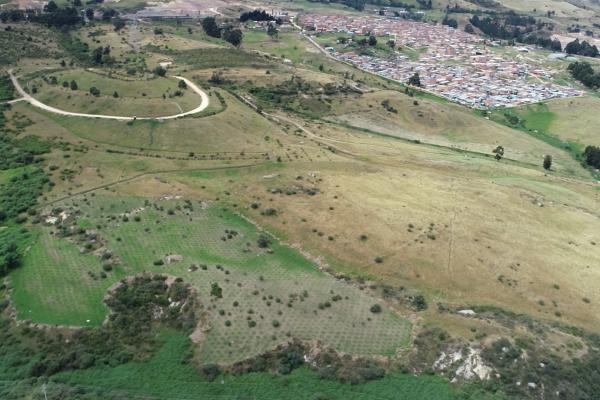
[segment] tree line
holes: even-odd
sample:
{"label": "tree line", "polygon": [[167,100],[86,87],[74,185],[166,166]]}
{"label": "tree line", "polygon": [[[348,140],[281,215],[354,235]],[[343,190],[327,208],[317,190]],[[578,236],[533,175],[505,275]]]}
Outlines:
{"label": "tree line", "polygon": [[572,63],[568,66],[568,70],[573,77],[587,87],[592,89],[596,89],[600,87],[600,73],[594,71],[592,67],[589,63],[584,61],[582,62],[577,61],[577,62]]}
{"label": "tree line", "polygon": [[[95,12],[93,8],[88,8],[83,11],[81,0],[74,0],[71,6],[59,7],[54,0],[50,0],[41,10],[33,9],[24,9],[26,10],[15,9],[5,10],[0,13],[0,19],[1,23],[26,21],[43,24],[48,26],[66,30],[71,29],[77,26],[85,23],[84,14],[88,21],[94,20],[94,16]],[[125,26],[125,21],[119,18],[117,10],[110,8],[103,8],[101,19],[108,22],[112,20],[117,30]],[[102,3],[102,1],[91,1],[87,3]]]}
{"label": "tree line", "polygon": [[240,46],[243,38],[243,34],[241,30],[237,28],[227,27],[221,28],[217,23],[215,17],[207,17],[202,20],[201,24],[204,31],[207,35],[216,38],[221,38],[228,42],[236,47]]}
{"label": "tree line", "polygon": [[474,15],[469,21],[472,26],[476,27],[483,33],[493,38],[515,41],[523,43],[532,44],[549,49],[553,51],[562,51],[562,46],[559,40],[554,40],[544,35],[541,35],[537,32],[544,27],[545,23],[536,22],[535,18],[531,17],[520,16],[514,12],[510,12],[501,17],[497,16],[480,18],[478,15]]}
{"label": "tree line", "polygon": [[254,11],[245,12],[240,15],[240,22],[255,21],[274,21],[276,20],[274,16],[270,14],[263,10],[252,10]]}
{"label": "tree line", "polygon": [[567,44],[564,49],[566,53],[590,57],[596,57],[600,54],[596,45],[591,45],[585,40],[580,42],[579,39],[575,39],[575,40]]}

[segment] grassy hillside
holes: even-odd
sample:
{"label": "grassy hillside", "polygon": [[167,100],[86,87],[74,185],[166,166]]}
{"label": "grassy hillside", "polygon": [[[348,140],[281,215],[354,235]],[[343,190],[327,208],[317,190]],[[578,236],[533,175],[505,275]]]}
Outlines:
{"label": "grassy hillside", "polygon": [[394,374],[383,379],[363,385],[349,385],[321,379],[316,373],[304,368],[298,369],[288,376],[278,377],[265,373],[253,373],[240,376],[221,376],[212,382],[203,381],[191,366],[180,363],[188,345],[186,339],[171,332],[165,332],[161,338],[164,342],[163,346],[148,363],[131,363],[115,368],[99,368],[85,371],[62,374],[56,377],[57,381],[77,384],[90,389],[97,388],[110,392],[123,394],[132,398],[188,399],[201,397],[206,398],[235,399],[241,397],[261,399],[279,399],[283,396],[298,399],[313,399],[317,398],[338,399],[390,399],[413,400],[426,398],[433,400],[448,400],[456,398],[457,391],[438,378],[426,376],[417,378],[411,375]]}
{"label": "grassy hillside", "polygon": [[[140,199],[98,196],[91,198],[76,198],[65,206],[81,211],[84,216],[78,223],[84,229],[95,229],[93,241],[106,240],[99,251],[106,248],[113,257],[102,260],[119,259],[117,265],[104,273],[100,258],[88,254],[94,250],[85,250],[90,238],[82,241],[75,236],[68,239],[55,238],[51,233],[57,227],[41,229],[39,242],[27,253],[24,264],[13,277],[13,285],[17,294],[14,298],[18,318],[58,325],[98,325],[106,313],[102,300],[108,287],[123,277],[146,271],[162,272],[181,277],[196,287],[204,305],[207,321],[203,331],[199,356],[203,363],[238,361],[261,353],[291,337],[307,340],[318,340],[341,351],[362,355],[393,355],[408,344],[410,324],[389,310],[374,314],[369,308],[378,301],[354,287],[318,271],[314,265],[291,249],[273,242],[269,250],[257,247],[258,234],[253,226],[238,216],[219,207],[165,200],[151,203]],[[211,297],[211,286],[215,282],[223,290],[222,299]],[[169,265],[164,259],[169,254],[180,255],[184,260]]]}

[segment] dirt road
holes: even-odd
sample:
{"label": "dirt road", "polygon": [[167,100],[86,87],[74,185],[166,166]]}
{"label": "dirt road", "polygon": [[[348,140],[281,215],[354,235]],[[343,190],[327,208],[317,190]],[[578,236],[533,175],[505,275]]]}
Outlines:
{"label": "dirt road", "polygon": [[201,97],[201,101],[200,105],[192,110],[173,115],[161,117],[140,117],[130,116],[132,117],[95,114],[91,114],[72,112],[59,109],[48,105],[41,102],[30,95],[23,89],[18,80],[11,69],[8,71],[13,85],[21,97],[21,99],[16,99],[25,101],[38,108],[60,115],[80,117],[119,120],[123,121],[140,120],[166,120],[179,118],[199,113],[208,107],[209,103],[208,95],[194,83],[186,78],[179,76],[173,76],[174,78],[182,80],[196,93]]}

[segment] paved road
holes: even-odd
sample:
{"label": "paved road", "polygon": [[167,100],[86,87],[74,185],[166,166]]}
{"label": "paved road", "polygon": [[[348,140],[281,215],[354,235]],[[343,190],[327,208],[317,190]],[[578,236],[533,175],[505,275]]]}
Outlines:
{"label": "paved road", "polygon": [[23,89],[11,69],[8,72],[14,86],[22,98],[16,101],[27,101],[32,105],[41,109],[57,114],[69,116],[106,119],[126,121],[137,120],[165,120],[178,118],[199,113],[208,107],[209,103],[208,95],[195,84],[186,78],[179,76],[172,76],[175,78],[182,80],[196,93],[201,96],[201,102],[199,106],[192,110],[173,115],[161,117],[133,117],[81,113],[65,111],[45,104],[34,98]]}

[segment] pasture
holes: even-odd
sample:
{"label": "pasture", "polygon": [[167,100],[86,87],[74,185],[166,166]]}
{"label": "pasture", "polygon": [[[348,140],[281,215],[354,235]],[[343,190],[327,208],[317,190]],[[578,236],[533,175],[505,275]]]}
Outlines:
{"label": "pasture", "polygon": [[[144,79],[114,75],[109,71],[94,69],[77,69],[55,72],[27,81],[27,86],[32,96],[46,104],[67,111],[109,115],[128,116],[136,115],[140,117],[157,117],[171,115],[191,110],[198,106],[201,101],[200,97],[190,89],[178,87],[179,80],[171,77]],[[89,92],[92,87],[99,90],[97,96]],[[71,85],[74,81],[76,86]]]}
{"label": "pasture", "polygon": [[[212,382],[200,378],[192,366],[181,363],[189,346],[185,337],[172,332],[166,331],[159,337],[164,344],[148,363],[130,363],[112,368],[95,368],[87,370],[63,373],[55,377],[56,381],[80,385],[87,388],[100,388],[104,390],[125,395],[129,398],[158,398],[168,400],[189,400],[199,398],[238,399],[240,395],[250,398],[258,398],[266,400],[278,400],[284,397],[309,400],[317,398],[362,400],[373,399],[416,400],[426,398],[430,400],[449,400],[458,398],[458,391],[438,377],[424,376],[417,377],[407,374],[393,373],[384,378],[361,385],[350,385],[326,379],[321,379],[317,373],[305,367],[296,370],[286,376],[273,376],[268,373],[251,373],[238,376],[230,375],[222,375]],[[51,382],[48,386],[48,393],[52,393],[55,388]],[[472,400],[492,397],[473,397],[463,397]]]}
{"label": "pasture", "polygon": [[[240,171],[235,179],[216,172],[208,183],[191,174],[180,174],[176,181],[197,189],[206,195],[232,199],[231,203],[244,204],[249,215],[291,243],[297,243],[312,253],[322,255],[333,269],[358,276],[371,277],[397,287],[406,286],[419,288],[427,293],[430,301],[446,301],[456,304],[493,304],[549,319],[561,320],[593,329],[597,321],[598,303],[595,289],[600,281],[598,241],[597,192],[592,185],[544,173],[541,169],[448,150],[358,134],[350,135],[320,126],[320,132],[332,145],[341,146],[357,158],[334,163],[298,164],[281,168]],[[275,216],[263,215],[266,208],[278,210]],[[310,188],[318,193],[307,197],[303,191]],[[259,204],[257,210],[249,206],[254,203]],[[594,299],[588,304],[583,298]]]}
{"label": "pasture", "polygon": [[[600,146],[600,136],[595,129],[589,128],[597,125],[599,120],[595,111],[600,105],[600,99],[595,96],[587,96],[585,97],[551,101],[546,104],[546,109],[543,115],[544,119],[544,125],[540,128],[566,142],[574,142],[583,147],[590,145]],[[528,121],[534,116],[534,112],[523,115]]]}
{"label": "pasture", "polygon": [[[505,148],[505,157],[533,165],[541,165],[544,154],[552,154],[558,172],[570,175],[583,176],[587,175],[571,157],[568,152],[540,142],[526,134],[486,120],[479,112],[474,112],[457,105],[437,102],[426,98],[413,98],[395,91],[382,90],[363,95],[350,101],[345,97],[341,97],[332,103],[332,113],[325,117],[326,120],[342,124],[347,128],[357,128],[365,130],[365,134],[379,134],[461,150],[474,151],[489,155],[499,144]],[[390,105],[386,108],[383,104],[384,100]]]}
{"label": "pasture", "polygon": [[[121,261],[103,278],[99,258],[78,250],[82,246],[51,236],[52,228],[42,228],[38,242],[29,250],[24,265],[12,279],[18,296],[14,299],[19,318],[53,324],[98,325],[106,311],[102,301],[106,289],[124,276],[150,271],[181,277],[197,289],[207,324],[200,328],[198,358],[203,363],[230,363],[260,354],[293,337],[308,341],[317,340],[340,351],[360,355],[378,355],[393,356],[400,349],[408,345],[411,324],[386,307],[381,313],[373,313],[369,308],[379,301],[350,283],[338,280],[318,270],[315,265],[290,248],[273,241],[267,248],[257,245],[260,234],[253,225],[217,204],[208,206],[202,202],[184,202],[176,200],[145,201],[138,198],[99,195],[85,199],[80,197],[64,205],[81,209],[81,223],[89,229],[96,227],[98,236],[107,241],[105,247]],[[222,288],[222,299],[210,294],[213,283]],[[181,262],[168,263],[167,255],[182,256]]]}

